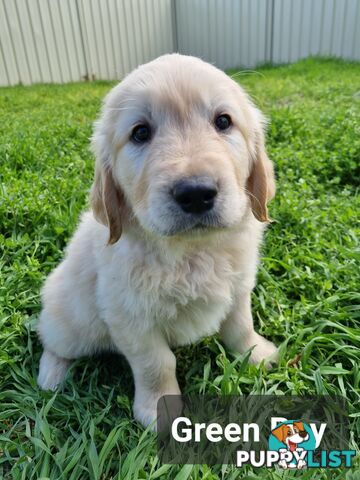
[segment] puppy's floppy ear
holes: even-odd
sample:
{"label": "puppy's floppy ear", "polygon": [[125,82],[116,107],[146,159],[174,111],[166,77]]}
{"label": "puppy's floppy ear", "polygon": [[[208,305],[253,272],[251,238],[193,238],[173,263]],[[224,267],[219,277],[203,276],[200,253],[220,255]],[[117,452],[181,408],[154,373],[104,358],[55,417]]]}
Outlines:
{"label": "puppy's floppy ear", "polygon": [[114,244],[120,238],[122,231],[122,226],[124,217],[125,205],[124,195],[119,186],[117,186],[113,175],[109,152],[104,144],[105,140],[101,134],[95,134],[92,140],[93,149],[96,155],[95,177],[90,194],[90,200],[94,215],[97,221],[109,227],[109,237],[108,244]]}
{"label": "puppy's floppy ear", "polygon": [[269,222],[270,220],[268,216],[267,203],[274,197],[276,188],[275,185],[275,179],[273,165],[266,153],[264,135],[262,131],[257,131],[255,138],[255,151],[251,158],[252,163],[246,187],[249,194],[252,212],[258,221],[265,222]]}

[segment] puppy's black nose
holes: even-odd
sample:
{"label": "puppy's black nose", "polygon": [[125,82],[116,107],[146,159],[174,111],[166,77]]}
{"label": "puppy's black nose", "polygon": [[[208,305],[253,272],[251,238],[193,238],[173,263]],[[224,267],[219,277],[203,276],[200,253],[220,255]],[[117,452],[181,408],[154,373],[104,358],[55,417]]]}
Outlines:
{"label": "puppy's black nose", "polygon": [[214,205],[215,198],[218,192],[215,184],[211,179],[198,177],[194,177],[178,181],[173,187],[172,194],[175,200],[180,206],[184,212],[198,214],[203,213],[212,209]]}
{"label": "puppy's black nose", "polygon": [[299,431],[299,434],[301,438],[304,438],[308,435],[306,431]]}

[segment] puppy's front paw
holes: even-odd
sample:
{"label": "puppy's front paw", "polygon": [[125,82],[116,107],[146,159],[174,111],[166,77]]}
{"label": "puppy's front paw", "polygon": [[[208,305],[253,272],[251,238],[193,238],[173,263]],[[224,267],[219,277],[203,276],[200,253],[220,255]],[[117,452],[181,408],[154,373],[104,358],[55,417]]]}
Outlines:
{"label": "puppy's front paw", "polygon": [[142,402],[135,400],[133,408],[134,418],[146,428],[150,425],[153,427],[151,427],[155,432],[157,427],[156,423],[157,417],[157,401],[144,401]]}
{"label": "puppy's front paw", "polygon": [[278,359],[278,349],[274,344],[255,332],[254,332],[250,343],[249,348],[254,346],[250,358],[250,363],[257,364],[264,360],[267,368],[271,368],[273,363],[277,363]]}
{"label": "puppy's front paw", "polygon": [[[160,414],[159,421],[160,429],[164,428],[181,414],[183,405],[181,399],[180,392],[176,391],[171,394],[165,394],[170,396],[165,398],[162,394],[156,395],[150,395],[146,398],[135,398],[134,407],[133,407],[135,419],[139,421],[146,429],[151,423],[153,431],[156,431],[158,426],[157,422],[158,418],[158,413]],[[158,402],[160,399],[159,405],[158,407]]]}
{"label": "puppy's front paw", "polygon": [[66,374],[69,364],[69,360],[59,357],[52,353],[47,350],[44,350],[40,362],[39,373],[37,381],[41,389],[46,390],[50,390],[55,391],[62,382]]}

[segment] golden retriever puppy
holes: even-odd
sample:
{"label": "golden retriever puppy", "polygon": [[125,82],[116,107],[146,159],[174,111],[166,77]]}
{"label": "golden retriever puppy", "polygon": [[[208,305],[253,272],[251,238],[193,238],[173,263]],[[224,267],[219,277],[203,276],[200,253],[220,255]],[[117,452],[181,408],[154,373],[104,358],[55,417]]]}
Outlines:
{"label": "golden retriever puppy", "polygon": [[253,347],[250,361],[257,362],[277,355],[275,346],[254,331],[250,299],[255,282],[259,244],[268,219],[267,203],[275,193],[273,167],[264,150],[264,118],[238,84],[217,68],[195,57],[172,54],[163,56],[136,69],[109,93],[105,100],[92,140],[96,159],[95,178],[91,194],[92,211],[85,213],[61,263],[48,278],[43,289],[43,307],[38,328],[44,350],[40,363],[38,382],[42,389],[55,389],[62,381],[71,360],[105,350],[117,351],[125,355],[133,372],[135,383],[134,416],[145,426],[155,420],[157,401],[163,394],[180,394],[175,372],[176,360],[171,347],[195,342],[218,331],[228,348],[242,353]]}

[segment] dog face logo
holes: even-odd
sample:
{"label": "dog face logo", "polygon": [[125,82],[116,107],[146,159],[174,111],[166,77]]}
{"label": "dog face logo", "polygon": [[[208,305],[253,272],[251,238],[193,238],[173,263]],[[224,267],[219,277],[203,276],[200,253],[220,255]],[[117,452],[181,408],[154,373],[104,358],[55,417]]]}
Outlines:
{"label": "dog face logo", "polygon": [[279,452],[280,456],[278,463],[279,466],[285,469],[300,469],[307,468],[307,460],[306,460],[309,450],[315,450],[316,444],[314,433],[309,425],[297,420],[288,420],[276,425],[271,432],[269,439],[269,450],[275,451]]}
{"label": "dog face logo", "polygon": [[301,444],[309,439],[309,435],[305,430],[303,422],[295,421],[291,424],[283,424],[274,429],[271,433],[281,442],[285,444],[288,450],[292,452],[296,450]]}

